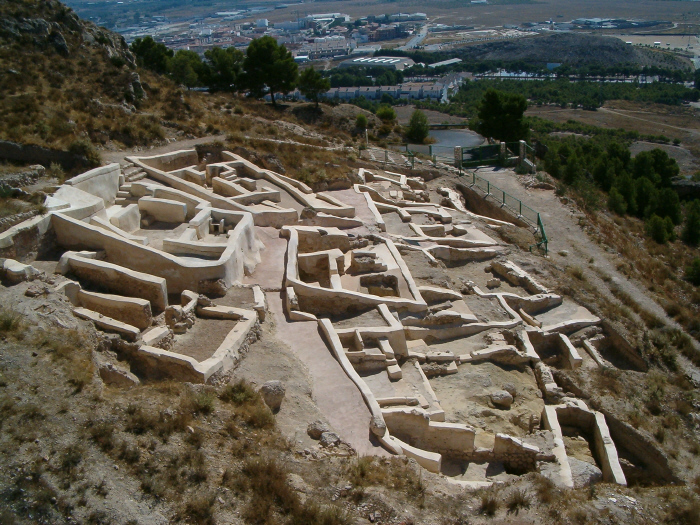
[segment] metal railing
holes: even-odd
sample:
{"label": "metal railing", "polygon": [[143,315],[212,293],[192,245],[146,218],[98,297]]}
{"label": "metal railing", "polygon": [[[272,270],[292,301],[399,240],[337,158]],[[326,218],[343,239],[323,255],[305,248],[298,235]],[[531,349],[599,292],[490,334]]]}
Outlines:
{"label": "metal railing", "polygon": [[[544,250],[544,255],[548,255],[548,239],[540,213],[513,196],[473,172],[471,172],[471,187],[480,189],[487,199],[491,198],[500,204],[501,208],[505,209],[517,218],[531,225],[534,229],[537,242],[529,248],[537,247]],[[472,148],[462,148],[462,160],[457,164],[453,147],[429,145],[429,156],[436,166],[438,161],[452,165],[459,164],[460,175],[469,177],[468,173],[462,171],[462,168],[492,165],[500,165],[503,161],[499,145],[489,144]],[[506,155],[518,156],[520,151],[520,142],[506,143]],[[529,145],[525,143],[525,158],[532,156],[534,161],[534,149]],[[416,151],[409,150],[409,145],[405,144],[406,151],[413,166]]]}
{"label": "metal railing", "polygon": [[509,212],[517,218],[529,224],[534,228],[537,242],[529,248],[537,247],[544,250],[546,256],[548,253],[548,239],[540,213],[524,203],[520,200],[494,185],[485,179],[472,172],[470,187],[478,189],[484,193],[485,198],[494,200],[504,209]]}

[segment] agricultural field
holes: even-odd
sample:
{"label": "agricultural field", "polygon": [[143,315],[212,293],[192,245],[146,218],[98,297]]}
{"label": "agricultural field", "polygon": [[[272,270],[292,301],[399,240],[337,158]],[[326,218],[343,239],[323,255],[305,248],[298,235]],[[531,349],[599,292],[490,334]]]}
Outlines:
{"label": "agricultural field", "polygon": [[642,134],[663,134],[672,140],[676,139],[680,140],[680,146],[667,146],[668,154],[678,161],[682,172],[691,173],[700,168],[700,119],[698,119],[698,109],[690,106],[669,106],[658,104],[646,104],[624,101],[610,101],[596,111],[548,106],[531,106],[525,115],[538,117],[560,123],[572,120],[586,124],[611,129],[621,128],[630,131],[636,131]]}

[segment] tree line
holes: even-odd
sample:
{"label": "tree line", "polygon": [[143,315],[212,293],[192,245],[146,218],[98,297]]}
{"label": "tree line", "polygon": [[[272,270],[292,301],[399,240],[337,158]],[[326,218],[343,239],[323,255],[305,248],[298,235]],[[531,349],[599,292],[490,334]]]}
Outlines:
{"label": "tree line", "polygon": [[[630,142],[635,139],[634,133],[621,130],[603,130],[590,136],[573,135],[552,137],[551,130],[531,129],[531,120],[524,117],[527,101],[524,95],[488,89],[474,109],[476,116],[470,123],[470,127],[486,137],[508,142],[533,137],[539,144],[544,170],[560,182],[562,188],[571,188],[581,196],[586,206],[596,208],[599,204],[601,192],[607,196],[607,207],[616,214],[635,216],[645,221],[646,231],[650,238],[661,244],[676,240],[676,227],[682,224],[681,239],[690,246],[700,245],[700,200],[695,200],[683,206],[671,183],[681,173],[677,162],[660,148],[640,152],[633,159],[629,147]],[[580,125],[587,129],[594,126]]]}
{"label": "tree line", "polygon": [[682,224],[680,239],[692,246],[700,244],[700,201],[696,200],[683,205],[672,185],[673,179],[679,176],[679,168],[675,160],[661,149],[657,148],[639,153],[633,158],[626,143],[602,135],[595,137],[581,137],[571,136],[563,138],[539,137],[548,150],[544,158],[544,170],[563,184],[576,190],[593,205],[597,204],[594,188],[607,194],[607,207],[616,214],[634,216],[644,220],[648,236],[660,244],[677,240],[676,227]]}
{"label": "tree line", "polygon": [[329,78],[331,87],[351,87],[374,86],[388,86],[400,84],[404,81],[404,74],[400,71],[395,71],[381,67],[366,67],[356,66],[343,69],[336,68],[325,74]]}
{"label": "tree line", "polygon": [[[550,70],[545,63],[526,60],[483,60],[471,58],[458,50],[430,52],[420,50],[406,51],[395,49],[382,50],[382,55],[408,57],[418,63],[410,71],[411,75],[431,72],[440,74],[451,71],[462,71],[480,74],[502,70],[543,75],[555,74],[560,77],[575,76],[581,78],[589,77],[642,76],[659,76],[662,82],[671,82],[698,81],[698,72],[690,69],[679,69],[671,67],[653,66],[641,66],[633,63],[609,64],[600,63],[580,64],[564,63],[554,70]],[[423,67],[418,64],[432,64],[450,59],[455,57],[463,59],[459,63],[433,68]]]}
{"label": "tree line", "polygon": [[300,73],[292,55],[284,45],[278,45],[277,41],[268,35],[254,40],[249,44],[245,54],[238,49],[214,47],[205,51],[203,59],[198,53],[188,50],[180,50],[176,52],[148,37],[136,39],[130,47],[140,66],[171,78],[176,82],[189,88],[206,87],[211,91],[228,92],[246,92],[258,98],[269,92],[273,104],[276,104],[275,93],[288,93],[298,87],[304,96],[318,104],[319,97],[331,87],[329,81],[311,67],[304,70]]}
{"label": "tree line", "polygon": [[442,111],[454,115],[470,118],[474,116],[474,110],[487,91],[492,88],[502,92],[522,94],[533,104],[555,104],[561,107],[581,107],[588,110],[594,110],[600,107],[608,100],[626,100],[640,102],[651,102],[669,105],[679,105],[685,102],[694,102],[700,100],[700,91],[679,84],[653,83],[649,84],[629,83],[609,83],[578,81],[571,81],[567,79],[530,81],[514,80],[484,80],[465,81],[459,90],[451,99],[447,105],[433,102],[421,102],[421,106]]}

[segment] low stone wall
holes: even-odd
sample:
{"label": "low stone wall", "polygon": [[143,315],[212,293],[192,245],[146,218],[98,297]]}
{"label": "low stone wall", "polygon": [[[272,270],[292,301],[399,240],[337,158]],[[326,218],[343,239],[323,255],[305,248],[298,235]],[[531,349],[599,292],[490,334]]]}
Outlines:
{"label": "low stone wall", "polygon": [[139,157],[139,160],[148,166],[158,170],[167,172],[176,170],[199,164],[199,158],[196,150],[180,150],[167,154],[149,157]]}
{"label": "low stone wall", "polygon": [[28,211],[5,217],[0,218],[0,233],[4,232],[16,225],[33,217],[39,213],[36,211]]}
{"label": "low stone wall", "polygon": [[64,184],[73,187],[100,198],[107,204],[114,204],[117,192],[119,191],[119,182],[121,171],[119,164],[115,163],[93,169],[67,180]]}
{"label": "low stone wall", "polygon": [[51,215],[47,214],[31,218],[11,227],[0,235],[0,257],[15,259],[19,261],[33,260],[38,256],[43,256],[52,252],[55,246],[55,233],[52,228]]}
{"label": "low stone wall", "polygon": [[383,409],[382,413],[388,429],[396,437],[406,443],[418,448],[452,457],[463,457],[472,453],[474,449],[475,431],[465,425],[431,421],[428,414],[422,409],[414,407],[410,408],[397,407]]}
{"label": "low stone wall", "polygon": [[0,159],[16,162],[40,164],[47,166],[53,163],[59,164],[66,169],[71,169],[90,166],[90,164],[86,157],[65,151],[46,148],[40,146],[27,144],[21,144],[9,141],[0,140]]}
{"label": "low stone wall", "polygon": [[187,214],[187,205],[181,202],[172,200],[149,197],[141,197],[138,202],[139,211],[143,214],[151,215],[156,221],[168,223],[181,223],[185,222]]}
{"label": "low stone wall", "polygon": [[92,292],[83,290],[79,290],[76,295],[76,301],[78,305],[89,309],[122,322],[136,327],[143,330],[151,326],[152,322],[151,304],[149,300],[133,297],[128,297],[117,295]]}
{"label": "low stone wall", "polygon": [[605,417],[611,436],[621,449],[629,453],[634,459],[643,464],[646,468],[657,480],[651,480],[668,483],[678,483],[682,481],[674,473],[669,464],[670,460],[668,456],[656,446],[652,437],[639,431],[627,423],[619,420],[608,410],[600,407],[600,411]]}
{"label": "low stone wall", "polygon": [[[300,236],[297,228],[284,228],[280,234],[288,236],[287,255],[284,286],[293,288],[297,298],[300,309],[305,312],[316,313],[362,312],[376,307],[382,303],[399,310],[420,311],[426,310],[427,306],[412,278],[410,272],[392,242],[387,239],[386,244],[398,266],[411,294],[411,299],[395,297],[383,297],[342,289],[329,289],[303,282],[300,278],[297,257],[299,252]],[[328,249],[336,247],[331,244],[323,248]]]}
{"label": "low stone wall", "polygon": [[73,273],[81,280],[89,282],[97,287],[116,292],[122,295],[141,298],[150,302],[154,311],[158,313],[163,311],[168,304],[168,292],[165,279],[106,262],[83,257],[68,251],[61,259],[57,271],[64,273]]}
{"label": "low stone wall", "polygon": [[285,225],[294,224],[298,221],[298,212],[293,209],[276,209],[262,210],[240,204],[227,198],[214,194],[209,190],[195,183],[184,180],[168,173],[170,164],[184,163],[188,159],[196,158],[196,152],[187,150],[176,152],[167,156],[145,157],[128,157],[127,159],[143,169],[153,178],[171,187],[207,201],[217,208],[234,211],[251,213],[256,226],[269,226],[279,228]]}
{"label": "low stone wall", "polygon": [[179,293],[187,289],[198,291],[209,282],[222,281],[226,287],[243,278],[244,274],[251,271],[260,260],[260,252],[261,244],[255,234],[252,217],[246,214],[229,234],[229,238],[224,252],[218,260],[214,261],[205,260],[197,261],[178,257],[150,247],[141,245],[105,230],[99,229],[58,213],[52,216],[58,245],[70,249],[82,249],[102,251],[106,252],[106,259],[114,264],[128,267],[138,271],[166,278],[169,293]]}
{"label": "low stone wall", "polygon": [[603,320],[601,324],[604,333],[607,339],[612,351],[617,352],[639,371],[648,371],[648,365],[637,350],[633,347],[627,339],[621,335],[609,320]]}
{"label": "low stone wall", "polygon": [[45,170],[43,166],[39,165],[34,166],[30,166],[28,171],[0,175],[0,189],[6,190],[20,188],[34,184],[45,174]]}

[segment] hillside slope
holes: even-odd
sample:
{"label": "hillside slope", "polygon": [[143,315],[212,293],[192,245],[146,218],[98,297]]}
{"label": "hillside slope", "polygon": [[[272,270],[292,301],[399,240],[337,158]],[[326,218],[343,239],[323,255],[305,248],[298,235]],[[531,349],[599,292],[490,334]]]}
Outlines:
{"label": "hillside slope", "polygon": [[0,139],[64,149],[76,146],[76,142],[102,144],[113,141],[129,146],[149,144],[164,138],[160,117],[172,117],[174,127],[178,127],[177,122],[187,122],[191,114],[182,91],[165,79],[150,76],[143,83],[137,71],[134,58],[121,36],[82,20],[69,8],[57,1],[23,0],[1,0],[0,5],[0,126]]}
{"label": "hillside slope", "polygon": [[523,60],[533,63],[545,64],[554,62],[580,66],[595,64],[607,65],[624,64],[643,66],[653,66],[669,68],[687,69],[691,66],[688,61],[673,54],[630,46],[617,38],[588,35],[576,33],[556,33],[550,35],[493,42],[465,47],[458,51],[463,58],[474,60],[492,60],[515,61]]}

